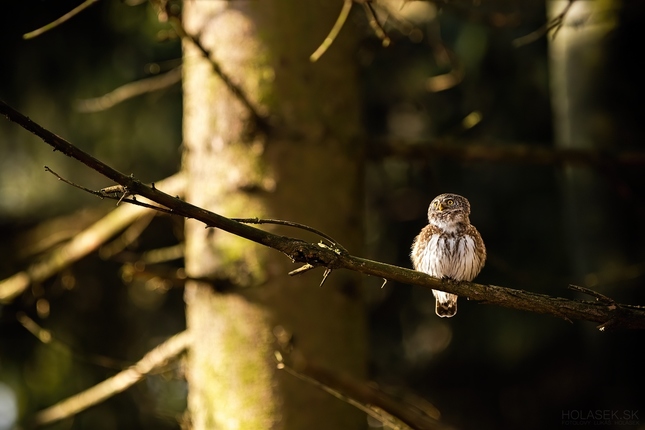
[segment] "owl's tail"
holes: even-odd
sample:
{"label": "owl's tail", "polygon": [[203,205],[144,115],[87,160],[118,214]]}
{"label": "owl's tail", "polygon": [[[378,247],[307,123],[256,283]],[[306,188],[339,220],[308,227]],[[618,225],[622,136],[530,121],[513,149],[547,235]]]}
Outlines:
{"label": "owl's tail", "polygon": [[435,290],[432,290],[436,298],[436,314],[440,317],[452,317],[456,314],[457,310],[457,304],[458,296],[456,295],[443,292]]}

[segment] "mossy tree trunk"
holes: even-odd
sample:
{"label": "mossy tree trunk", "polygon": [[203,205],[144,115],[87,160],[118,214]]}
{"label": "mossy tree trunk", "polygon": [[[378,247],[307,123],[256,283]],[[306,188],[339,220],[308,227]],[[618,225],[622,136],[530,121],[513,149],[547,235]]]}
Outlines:
{"label": "mossy tree trunk", "polygon": [[[198,36],[224,71],[240,87],[259,111],[275,119],[277,131],[266,134],[256,133],[250,113],[214,72],[212,66],[192,44],[185,42],[184,66],[184,169],[189,177],[187,201],[230,217],[269,217],[296,221],[313,226],[339,239],[348,250],[357,251],[361,243],[361,150],[357,143],[360,128],[354,48],[350,29],[345,29],[328,53],[315,65],[307,59],[332,26],[341,4],[296,0],[274,1],[184,1],[183,21],[187,32]],[[321,270],[290,278],[286,273],[295,268],[283,255],[190,220],[186,226],[186,265],[189,276],[211,278],[213,282],[189,282],[185,294],[188,326],[196,336],[188,358],[189,409],[194,429],[348,429],[365,427],[365,416],[351,407],[277,369],[274,356],[276,332],[293,333],[297,348],[309,358],[344,373],[360,374],[364,372],[365,330],[359,278],[351,273],[333,273],[320,289]],[[303,236],[304,232],[291,230],[285,234]]]}

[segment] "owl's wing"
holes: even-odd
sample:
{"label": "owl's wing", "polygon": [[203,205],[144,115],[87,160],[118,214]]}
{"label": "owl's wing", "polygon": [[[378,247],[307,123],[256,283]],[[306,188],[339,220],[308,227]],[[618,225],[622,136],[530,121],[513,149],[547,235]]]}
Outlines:
{"label": "owl's wing", "polygon": [[440,234],[440,229],[433,225],[426,225],[421,231],[415,238],[412,245],[411,256],[412,263],[415,270],[417,270],[420,265],[425,249],[428,245],[430,241],[432,236],[436,234]]}
{"label": "owl's wing", "polygon": [[487,253],[482,237],[478,231],[473,225],[469,225],[466,231],[466,234],[472,236],[475,241],[475,250],[477,257],[481,260],[481,265],[483,268]]}

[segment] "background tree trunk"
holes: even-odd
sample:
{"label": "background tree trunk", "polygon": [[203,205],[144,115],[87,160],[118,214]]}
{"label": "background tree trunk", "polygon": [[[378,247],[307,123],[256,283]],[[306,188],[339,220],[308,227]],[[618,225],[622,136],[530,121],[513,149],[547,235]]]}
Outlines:
{"label": "background tree trunk", "polygon": [[[237,1],[233,2],[185,1],[183,22],[187,31],[197,36],[229,77],[240,86],[255,106],[279,120],[280,133],[265,137],[254,133],[250,112],[235,97],[196,48],[186,42],[184,57],[184,169],[189,175],[187,201],[230,217],[271,217],[303,222],[342,239],[346,248],[357,251],[361,243],[361,151],[356,142],[360,126],[353,45],[347,28],[322,60],[314,65],[307,61],[310,54],[323,39],[336,18],[338,5],[291,0],[276,2]],[[186,265],[189,276],[218,279],[211,282],[189,282],[185,291],[188,326],[196,335],[187,366],[191,420],[195,429],[229,428],[252,429],[276,428],[291,429],[350,429],[365,426],[364,414],[285,373],[277,373],[274,355],[276,333],[293,333],[296,347],[309,358],[343,372],[363,374],[366,348],[364,315],[358,276],[348,273],[333,273],[323,288],[318,288],[321,274],[318,270],[292,279],[286,273],[295,267],[283,256],[220,231],[206,230],[201,223],[186,222]],[[289,230],[286,234],[303,236],[301,231]]]}
{"label": "background tree trunk", "polygon": [[[614,2],[582,2],[574,2],[566,16],[562,27],[555,38],[549,38],[550,70],[555,145],[560,148],[611,152],[620,146],[615,131],[611,129],[612,118],[601,101],[601,95],[606,85],[603,78],[603,70],[607,61],[607,34],[614,29],[617,7]],[[619,224],[610,221],[615,215],[613,204],[607,204],[615,191],[609,188],[617,182],[606,179],[614,179],[619,176],[606,167],[600,170],[592,170],[584,167],[568,165],[563,170],[564,221],[569,244],[568,251],[571,268],[578,282],[584,282],[587,287],[598,288],[598,280],[590,273],[608,271],[623,256],[607,252],[608,249],[620,249]],[[561,13],[568,4],[565,0],[548,1],[550,20]],[[604,177],[598,174],[604,172]]]}

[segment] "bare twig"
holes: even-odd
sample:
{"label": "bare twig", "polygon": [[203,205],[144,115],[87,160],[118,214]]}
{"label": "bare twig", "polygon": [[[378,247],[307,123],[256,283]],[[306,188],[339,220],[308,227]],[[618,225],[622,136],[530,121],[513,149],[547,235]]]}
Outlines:
{"label": "bare twig", "polygon": [[337,241],[327,234],[307,225],[295,222],[282,220],[272,219],[246,218],[231,218],[232,220],[246,224],[272,224],[288,226],[293,227],[311,232],[316,234],[326,239],[335,247],[341,252],[348,253],[348,251]]}
{"label": "bare twig", "polygon": [[385,425],[385,428],[395,430],[411,430],[411,427],[406,425],[402,426],[397,423],[396,419],[386,412],[380,410],[376,410],[368,405],[365,405],[359,402],[337,390],[326,385],[318,381],[313,378],[298,372],[292,368],[283,363],[278,363],[278,369],[283,370],[295,377],[316,387],[338,399],[355,407]]}
{"label": "bare twig", "polygon": [[52,22],[40,28],[30,32],[23,35],[23,39],[31,39],[36,37],[54,28],[70,19],[90,6],[99,0],[87,0],[69,12]]}
{"label": "bare twig", "polygon": [[39,426],[53,423],[72,416],[125,390],[141,380],[148,374],[157,368],[166,365],[168,361],[173,359],[190,346],[191,338],[189,332],[185,331],[170,338],[150,351],[139,361],[131,367],[82,392],[68,398],[52,406],[37,413],[34,419],[34,424]]}
{"label": "bare twig", "polygon": [[363,0],[362,3],[369,23],[372,29],[376,35],[381,41],[384,48],[390,45],[391,41],[382,26],[377,17],[372,5],[371,0]]}
{"label": "bare twig", "polygon": [[323,277],[319,286],[322,287],[330,274],[331,274],[332,270],[328,268],[325,268],[325,270],[323,274]]}
{"label": "bare twig", "polygon": [[597,298],[595,299],[609,305],[615,305],[616,302],[612,299],[600,293],[590,289],[575,285],[571,284],[567,287],[573,291],[577,291],[591,296]]}
{"label": "bare twig", "polygon": [[155,216],[156,212],[149,212],[142,216],[137,220],[136,220],[129,226],[126,229],[122,234],[111,242],[100,247],[99,252],[99,256],[103,259],[109,259],[126,248],[137,240],[149,225]]}
{"label": "bare twig", "polygon": [[559,14],[538,29],[524,36],[518,38],[513,41],[513,45],[516,47],[520,47],[532,43],[536,41],[553,30],[553,34],[552,37],[555,38],[557,34],[564,24],[564,20],[575,0],[568,0],[567,4]]}
{"label": "bare twig", "polygon": [[306,272],[315,268],[316,267],[308,263],[304,264],[304,265],[297,269],[293,270],[289,272],[288,273],[289,276],[295,276],[303,273]]}
{"label": "bare twig", "polygon": [[249,240],[282,252],[294,262],[306,263],[312,266],[330,269],[345,269],[393,281],[444,291],[484,303],[530,312],[550,315],[569,320],[579,319],[604,324],[611,322],[611,328],[645,329],[645,310],[616,303],[615,308],[604,303],[575,300],[539,294],[521,290],[469,282],[449,283],[420,272],[342,253],[321,243],[315,244],[294,238],[278,235],[243,224],[185,202],[144,184],[130,176],[126,176],[87,154],[60,137],[45,129],[0,100],[0,113],[41,138],[45,142],[65,154],[78,160],[126,188],[134,195],[142,196],[172,210],[176,215],[191,218]]}
{"label": "bare twig", "polygon": [[348,375],[334,372],[304,358],[300,352],[296,350],[286,355],[276,351],[276,358],[278,362],[278,368],[304,381],[361,410],[382,423],[388,428],[408,429],[412,428],[420,430],[429,429],[446,429],[450,428],[437,420],[438,416],[433,416],[409,403],[396,400],[371,384],[356,379]]}
{"label": "bare twig", "polygon": [[161,90],[181,81],[182,74],[181,67],[177,67],[163,74],[157,75],[123,85],[100,97],[81,100],[77,101],[77,109],[82,112],[96,112],[106,110],[128,99],[147,93]]}
{"label": "bare twig", "polygon": [[338,35],[344,24],[351,10],[353,4],[353,0],[344,0],[343,6],[339,15],[334,25],[330,31],[328,35],[323,42],[310,57],[310,62],[315,62],[324,54],[334,41]]}
{"label": "bare twig", "polygon": [[[136,196],[129,192],[127,188],[119,185],[108,187],[98,190],[93,190],[75,183],[59,175],[47,166],[44,166],[45,170],[53,175],[63,182],[71,186],[101,198],[117,200],[117,207],[123,201],[149,209],[151,209],[169,214],[173,214],[172,210],[136,200]],[[130,196],[132,198],[125,199]]]}
{"label": "bare twig", "polygon": [[71,357],[77,360],[94,365],[100,366],[106,368],[120,370],[127,366],[129,366],[133,363],[127,363],[113,358],[95,354],[89,355],[84,354],[73,351],[70,346],[55,338],[50,331],[41,327],[32,319],[24,313],[20,312],[16,316],[19,323],[27,330],[43,343],[51,346],[57,349],[70,353]]}

